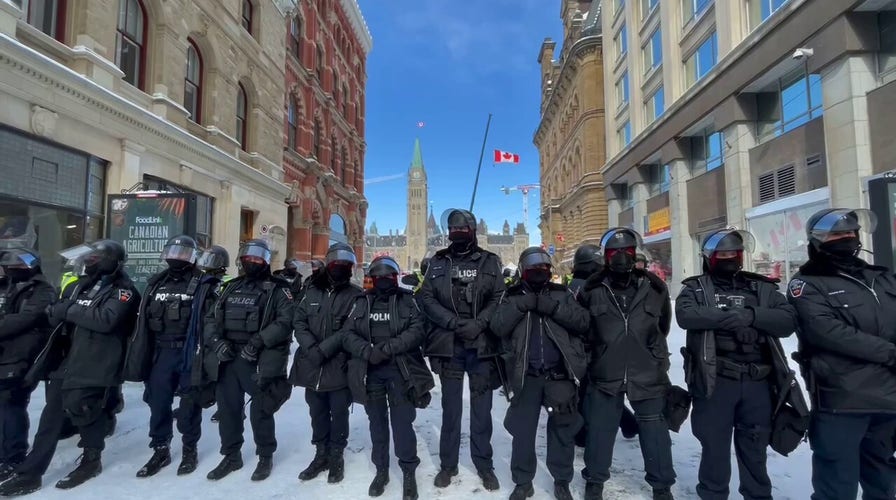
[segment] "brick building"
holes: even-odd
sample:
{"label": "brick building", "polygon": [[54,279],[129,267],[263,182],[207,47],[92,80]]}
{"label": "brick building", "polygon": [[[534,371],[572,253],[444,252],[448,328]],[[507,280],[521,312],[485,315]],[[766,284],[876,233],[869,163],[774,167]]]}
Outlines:
{"label": "brick building", "polygon": [[287,19],[286,46],[286,83],[283,166],[286,183],[290,186],[288,222],[288,255],[302,259],[321,258],[331,242],[340,241],[352,244],[358,255],[362,254],[367,201],[364,196],[364,122],[366,58],[372,47],[372,39],[356,0],[318,0],[300,2]]}

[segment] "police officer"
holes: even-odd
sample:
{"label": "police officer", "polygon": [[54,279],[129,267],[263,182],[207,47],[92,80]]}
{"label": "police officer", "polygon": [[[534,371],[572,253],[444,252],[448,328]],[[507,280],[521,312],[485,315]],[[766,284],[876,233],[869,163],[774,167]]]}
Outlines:
{"label": "police officer", "polygon": [[578,299],[582,294],[584,285],[589,277],[601,271],[602,267],[600,260],[600,247],[593,244],[583,244],[576,249],[573,259],[573,267],[572,278],[568,284],[569,289]]}
{"label": "police officer", "polygon": [[294,322],[295,336],[299,345],[290,376],[292,384],[305,387],[305,397],[311,417],[312,431],[311,442],[317,448],[313,460],[299,475],[300,480],[311,480],[327,469],[329,483],[340,483],[344,476],[344,449],[347,445],[349,429],[349,409],[352,399],[346,376],[346,354],[342,348],[342,338],[339,334],[357,297],[363,292],[350,282],[356,259],[353,249],[344,243],[335,243],[328,249],[325,259],[325,270],[314,277],[297,309]]}
{"label": "police officer", "polygon": [[388,256],[374,259],[366,272],[373,280],[374,287],[357,300],[347,323],[343,345],[354,359],[349,365],[348,380],[355,401],[364,404],[369,420],[372,449],[372,460],[376,468],[376,474],[369,488],[369,495],[375,497],[382,496],[389,481],[389,425],[391,420],[392,436],[398,461],[403,474],[403,500],[416,500],[418,496],[415,471],[420,462],[417,453],[417,442],[413,424],[416,414],[415,405],[425,406],[430,399],[429,392],[434,386],[433,378],[424,360],[421,348],[425,335],[423,315],[417,308],[412,292],[398,287],[399,265]]}
{"label": "police officer", "polygon": [[274,414],[288,398],[290,387],[286,382],[286,367],[288,359],[293,308],[293,297],[288,283],[272,276],[270,266],[272,253],[266,241],[253,239],[242,244],[238,256],[244,275],[230,281],[205,319],[204,331],[206,375],[216,383],[216,397],[218,408],[222,460],[206,477],[211,480],[218,480],[243,467],[241,452],[244,427],[242,413],[246,393],[251,397],[250,418],[259,463],[250,478],[254,481],[262,481],[270,475],[272,467],[272,456],[277,447]]}
{"label": "police officer", "polygon": [[587,363],[583,342],[589,323],[588,313],[565,286],[549,282],[552,266],[550,256],[541,247],[530,247],[520,254],[519,265],[523,279],[504,293],[490,323],[492,331],[503,340],[502,353],[508,376],[507,392],[511,401],[503,424],[513,438],[510,466],[515,488],[510,496],[510,500],[522,500],[534,495],[533,480],[537,467],[535,441],[542,405],[547,409],[547,466],[555,482],[554,495],[558,500],[573,499],[568,486],[574,475],[573,463],[575,451],[574,437],[583,423],[577,404],[579,381],[584,377]]}
{"label": "police officer", "polygon": [[303,282],[302,279],[302,275],[299,271],[301,263],[298,259],[286,259],[284,263],[284,268],[273,272],[274,276],[282,279],[290,283],[290,288],[293,295],[296,300],[300,300],[300,296]]}
{"label": "police officer", "polygon": [[731,441],[733,431],[735,454],[739,470],[741,495],[750,499],[771,498],[772,487],[766,467],[767,449],[771,432],[773,407],[772,392],[780,389],[773,386],[775,372],[789,372],[779,339],[792,335],[795,328],[795,312],[775,286],[778,281],[742,270],[744,253],[752,252],[755,240],[748,231],[725,229],[709,234],[702,243],[703,274],[686,279],[676,302],[676,316],[679,326],[687,331],[687,345],[684,352],[686,380],[693,398],[692,431],[703,447],[696,491],[702,500],[721,500],[729,497]]}
{"label": "police officer", "polygon": [[[201,282],[215,284],[215,292],[220,295],[226,283],[232,279],[227,273],[227,269],[230,265],[229,253],[224,247],[213,245],[203,251],[197,260],[196,266],[202,273]],[[205,346],[201,338],[199,348],[193,355],[194,366],[192,370],[194,385],[200,385],[201,399],[205,408],[214,405],[214,382],[208,380],[205,376],[205,371],[201,369]],[[210,418],[211,422],[218,423],[218,414],[216,410]]]}
{"label": "police officer", "polygon": [[470,211],[450,208],[445,220],[451,243],[449,247],[439,251],[432,257],[426,278],[419,294],[421,306],[431,323],[430,332],[425,343],[424,352],[430,359],[433,371],[440,375],[442,391],[442,420],[440,444],[440,470],[433,481],[436,487],[445,488],[458,472],[459,453],[463,407],[463,384],[464,372],[469,376],[470,402],[470,437],[473,462],[486,490],[497,490],[500,486],[493,470],[491,438],[492,432],[491,414],[493,390],[500,386],[499,369],[497,362],[498,340],[488,329],[488,322],[504,289],[501,264],[498,256],[479,247],[476,236],[476,219]]}
{"label": "police officer", "polygon": [[641,253],[637,253],[635,257],[635,269],[648,270],[648,260],[645,254]]}
{"label": "police officer", "polygon": [[648,484],[652,487],[654,500],[667,500],[672,498],[670,487],[675,483],[668,423],[664,419],[665,396],[671,385],[668,377],[669,353],[666,340],[672,318],[670,298],[665,283],[651,273],[634,268],[636,250],[641,244],[640,234],[628,228],[612,228],[601,237],[605,269],[589,279],[584,291],[591,316],[592,352],[588,372],[590,378],[586,406],[587,419],[589,423],[583,475],[587,482],[585,499],[602,499],[603,484],[609,477],[615,438],[626,396],[633,407],[638,423],[641,450]]}
{"label": "police officer", "polygon": [[309,276],[305,278],[302,286],[303,292],[313,283],[325,272],[325,263],[319,259],[315,259],[310,262],[311,272]]}
{"label": "police officer", "polygon": [[226,274],[227,269],[230,265],[230,259],[228,251],[222,247],[217,245],[213,245],[201,253],[197,260],[196,267],[202,272],[204,276],[218,280],[219,285],[230,280]]}
{"label": "police officer", "polygon": [[797,312],[801,367],[807,383],[812,405],[809,439],[813,453],[812,483],[814,500],[855,499],[859,483],[865,499],[892,499],[896,493],[896,469],[893,464],[894,442],[896,435],[896,286],[896,279],[889,269],[869,264],[857,256],[862,247],[858,231],[873,232],[876,224],[875,215],[866,209],[823,209],[812,215],[806,224],[809,260],[788,284],[788,300]]}
{"label": "police officer", "polygon": [[181,235],[170,239],[163,248],[160,259],[167,263],[168,268],[149,278],[144,299],[141,304],[137,330],[129,345],[125,374],[125,379],[145,382],[144,398],[150,409],[149,437],[153,455],[137,473],[137,477],[151,477],[171,462],[170,443],[173,436],[174,419],[172,405],[175,395],[181,396],[177,414],[177,424],[183,440],[182,459],[177,472],[179,476],[195,471],[198,459],[196,447],[201,434],[201,405],[191,390],[192,355],[199,347],[201,320],[216,298],[215,287],[205,286],[200,288],[201,272],[195,266],[199,247],[193,237]]}
{"label": "police officer", "polygon": [[2,429],[0,436],[0,480],[6,480],[14,473],[15,467],[23,461],[28,450],[28,437],[29,421],[27,409],[35,383],[25,383],[24,378],[50,333],[45,311],[56,299],[55,289],[42,274],[40,257],[34,249],[14,248],[0,252],[0,266],[5,277],[0,281],[0,422]]}
{"label": "police officer", "polygon": [[31,451],[15,471],[15,475],[0,486],[0,495],[19,495],[35,491],[41,487],[41,477],[46,472],[56,448],[66,414],[78,428],[80,436],[79,446],[84,449],[79,465],[63,479],[55,484],[58,489],[71,489],[98,475],[102,471],[101,456],[111,414],[106,408],[121,382],[121,371],[127,338],[134,329],[140,297],[139,293],[123,269],[127,256],[122,244],[109,240],[102,240],[84,246],[79,258],[83,259],[86,275],[68,287],[63,297],[48,309],[50,325],[56,325],[46,347],[42,349],[27,377],[34,380],[47,379],[45,405]]}

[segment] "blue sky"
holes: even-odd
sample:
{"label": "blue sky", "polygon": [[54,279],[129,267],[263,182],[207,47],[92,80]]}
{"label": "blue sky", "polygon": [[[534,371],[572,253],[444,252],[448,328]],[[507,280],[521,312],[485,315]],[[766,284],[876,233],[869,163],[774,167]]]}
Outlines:
{"label": "blue sky", "polygon": [[[538,182],[538,156],[532,138],[540,117],[540,71],[536,60],[543,38],[551,37],[560,42],[562,31],[559,2],[546,0],[358,0],[375,42],[367,64],[366,114],[366,180],[406,174],[412,157],[414,140],[419,136],[428,177],[429,195],[437,219],[447,207],[469,207],[488,112],[493,114],[474,210],[477,218],[484,218],[491,232],[500,230],[506,218],[513,225],[522,219],[522,195],[516,191],[506,196],[499,187]],[[406,178],[366,185],[365,192],[369,202],[367,223],[376,222],[381,235],[390,229],[404,231],[406,216]],[[532,191],[529,196],[530,209],[528,225],[533,245],[541,242],[537,227],[540,191]],[[518,166],[492,166],[494,148],[519,154],[522,160]],[[422,129],[415,126],[420,120],[426,123]]]}

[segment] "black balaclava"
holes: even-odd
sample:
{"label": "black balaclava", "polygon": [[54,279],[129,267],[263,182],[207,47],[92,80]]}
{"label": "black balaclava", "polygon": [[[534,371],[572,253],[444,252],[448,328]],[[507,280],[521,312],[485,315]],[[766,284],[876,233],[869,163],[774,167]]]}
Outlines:
{"label": "black balaclava", "polygon": [[373,278],[373,285],[375,290],[378,295],[383,295],[394,294],[399,288],[396,276],[392,275],[393,276],[382,276]]}
{"label": "black balaclava", "polygon": [[815,243],[811,242],[808,246],[808,253],[810,260],[815,260],[824,262],[840,268],[845,271],[850,272],[855,272],[865,268],[868,264],[863,260],[856,256],[861,248],[861,242],[857,235],[852,237],[839,239],[821,243]]}
{"label": "black balaclava", "polygon": [[729,279],[733,278],[735,274],[741,270],[743,266],[743,250],[738,250],[735,257],[725,259],[716,257],[715,252],[709,260],[709,270],[712,275],[722,278]]}
{"label": "black balaclava", "polygon": [[537,291],[544,287],[550,280],[552,275],[551,271],[549,269],[535,268],[524,270],[522,278],[530,288]]}
{"label": "black balaclava", "polygon": [[262,277],[266,275],[269,269],[269,265],[265,263],[249,262],[243,261],[241,265],[246,277],[252,279],[257,279]]}
{"label": "black balaclava", "polygon": [[627,248],[611,249],[606,251],[606,264],[612,283],[617,286],[626,286],[630,283],[631,275],[635,262],[635,247],[629,247]]}
{"label": "black balaclava", "polygon": [[334,262],[326,266],[327,273],[333,285],[339,285],[348,283],[352,276],[352,265],[340,264]]}
{"label": "black balaclava", "polygon": [[177,274],[182,274],[192,270],[193,263],[177,259],[166,259],[169,270]]}

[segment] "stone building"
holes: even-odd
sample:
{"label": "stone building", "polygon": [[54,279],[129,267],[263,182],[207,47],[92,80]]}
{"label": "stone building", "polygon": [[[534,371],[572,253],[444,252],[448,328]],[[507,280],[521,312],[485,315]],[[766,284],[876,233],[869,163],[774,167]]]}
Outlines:
{"label": "stone building", "polygon": [[365,111],[366,58],[372,47],[372,39],[356,0],[301,1],[291,12],[286,23],[286,96],[283,104],[284,120],[283,168],[286,182],[290,186],[288,224],[288,255],[305,260],[322,257],[330,243],[339,241],[351,244],[361,256],[367,205],[364,195]]}
{"label": "stone building", "polygon": [[[363,256],[366,264],[382,254],[394,257],[404,271],[419,269],[421,259],[430,256],[439,250],[448,246],[447,236],[431,212],[427,216],[428,198],[427,176],[419,139],[415,143],[412,160],[408,172],[407,199],[407,223],[404,231],[391,230],[386,234],[380,234],[377,225],[374,221],[365,235]],[[484,220],[480,219],[477,228],[478,243],[482,247],[499,255],[503,263],[516,263],[522,250],[529,246],[529,235],[523,223],[518,223],[511,233],[510,223],[505,221],[501,233],[490,234]]]}
{"label": "stone building", "polygon": [[107,235],[106,195],[133,189],[173,190],[197,194],[197,235],[203,244],[222,244],[234,257],[241,241],[259,236],[271,240],[276,258],[284,258],[289,186],[283,182],[282,147],[286,15],[282,3],[269,0],[0,0],[0,99],[0,218],[6,228],[12,219],[25,225],[44,258],[44,269],[51,278],[59,277],[61,265],[57,250]]}

